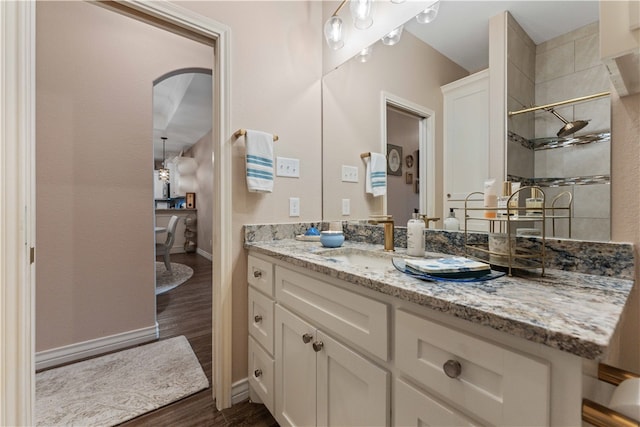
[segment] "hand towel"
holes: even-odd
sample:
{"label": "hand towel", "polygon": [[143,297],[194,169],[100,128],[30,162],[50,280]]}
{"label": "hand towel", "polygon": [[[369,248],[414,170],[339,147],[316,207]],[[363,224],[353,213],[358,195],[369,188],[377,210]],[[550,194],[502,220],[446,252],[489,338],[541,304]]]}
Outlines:
{"label": "hand towel", "polygon": [[273,179],[274,173],[273,150],[273,135],[259,131],[247,130],[245,135],[246,153],[246,175],[248,191],[253,192],[263,192],[272,193],[274,182]]}
{"label": "hand towel", "polygon": [[386,195],[386,158],[383,154],[371,152],[369,157],[365,158],[366,165],[365,182],[365,188],[367,193],[372,194],[374,197]]}

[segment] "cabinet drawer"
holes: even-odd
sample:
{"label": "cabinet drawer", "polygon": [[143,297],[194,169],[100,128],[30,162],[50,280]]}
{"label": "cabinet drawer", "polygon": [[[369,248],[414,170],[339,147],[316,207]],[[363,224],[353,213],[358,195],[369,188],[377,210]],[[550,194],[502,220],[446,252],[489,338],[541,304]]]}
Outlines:
{"label": "cabinet drawer", "polygon": [[274,413],[275,408],[274,403],[274,389],[275,367],[274,359],[269,356],[257,343],[253,338],[249,337],[249,360],[248,364],[249,372],[248,376],[250,385],[271,413]]}
{"label": "cabinet drawer", "polygon": [[[541,426],[549,424],[550,386],[550,368],[548,363],[533,359],[486,341],[471,336],[401,310],[397,310],[395,326],[395,355],[398,369],[424,386],[431,393],[442,396],[467,411],[471,415],[493,425],[532,425]],[[452,378],[445,374],[443,367],[449,361],[459,363],[460,370],[457,374],[450,371]]]}
{"label": "cabinet drawer", "polygon": [[249,317],[248,322],[250,335],[264,347],[269,354],[273,355],[274,337],[273,333],[274,323],[274,303],[275,302],[249,286],[248,298],[249,304]]}
{"label": "cabinet drawer", "polygon": [[388,360],[388,306],[384,304],[313,278],[281,267],[276,265],[276,298],[279,302],[308,317],[320,328],[342,337],[366,350],[383,360]]}
{"label": "cabinet drawer", "polygon": [[393,414],[394,414],[394,426],[440,426],[445,427],[474,426],[478,425],[466,417],[450,407],[400,379],[396,379],[394,395],[395,397]]}
{"label": "cabinet drawer", "polygon": [[248,260],[247,279],[248,283],[267,295],[273,297],[273,266],[271,263],[249,255]]}

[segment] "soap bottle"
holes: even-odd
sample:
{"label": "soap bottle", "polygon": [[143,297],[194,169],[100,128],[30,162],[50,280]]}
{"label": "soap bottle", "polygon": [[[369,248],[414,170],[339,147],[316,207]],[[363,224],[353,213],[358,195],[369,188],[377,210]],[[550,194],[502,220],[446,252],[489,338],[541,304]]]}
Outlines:
{"label": "soap bottle", "polygon": [[460,225],[459,221],[456,217],[453,208],[450,208],[450,212],[448,217],[444,220],[444,229],[448,231],[459,231],[460,227]]}
{"label": "soap bottle", "polygon": [[425,225],[423,220],[419,218],[418,209],[415,209],[411,219],[410,218],[407,224],[407,254],[411,256],[424,256],[425,252],[425,242],[424,235]]}

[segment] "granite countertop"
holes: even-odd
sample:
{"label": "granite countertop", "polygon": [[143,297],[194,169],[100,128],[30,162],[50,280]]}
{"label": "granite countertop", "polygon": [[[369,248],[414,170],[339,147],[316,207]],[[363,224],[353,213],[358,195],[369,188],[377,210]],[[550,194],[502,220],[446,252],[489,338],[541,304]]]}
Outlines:
{"label": "granite countertop", "polygon": [[[368,269],[354,265],[332,261],[320,254],[331,249],[322,247],[319,242],[307,242],[290,239],[246,243],[247,248],[300,267],[346,281],[359,286],[414,303],[516,336],[589,359],[601,359],[605,354],[633,285],[633,280],[547,269],[542,277],[539,270],[512,277],[506,276],[482,282],[423,281],[409,276],[395,269],[389,259],[389,269]],[[346,241],[342,247],[353,250],[373,250],[385,256],[381,245]],[[405,258],[407,252],[401,248],[393,256]],[[428,252],[426,256],[451,256]]]}

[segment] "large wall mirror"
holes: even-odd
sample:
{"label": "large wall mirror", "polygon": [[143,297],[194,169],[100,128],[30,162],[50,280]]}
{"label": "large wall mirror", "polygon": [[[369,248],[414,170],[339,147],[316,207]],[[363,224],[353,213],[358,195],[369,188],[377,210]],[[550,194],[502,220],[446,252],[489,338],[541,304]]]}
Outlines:
{"label": "large wall mirror", "polygon": [[[564,1],[550,2],[528,1],[441,1],[436,21],[419,25],[414,18],[405,23],[401,41],[392,47],[376,42],[365,62],[354,57],[323,76],[323,216],[324,220],[363,219],[375,214],[393,214],[397,224],[402,226],[415,207],[427,215],[443,218],[443,133],[442,86],[489,67],[489,19],[505,11],[510,11],[508,30],[508,112],[536,105],[541,105],[608,91],[610,86],[606,69],[599,59],[598,1]],[[610,141],[610,104],[608,96],[561,106],[554,109],[565,121],[585,120],[588,126],[562,139],[555,135],[564,124],[558,116],[544,110],[504,117],[510,141],[505,141],[506,172],[509,178],[543,186],[548,202],[560,193],[569,192],[572,197],[572,222],[558,223],[555,232],[557,237],[606,241],[610,240]],[[369,152],[387,153],[387,144],[402,148],[401,171],[388,176],[388,194],[379,198],[365,193],[365,164],[360,155]],[[343,165],[358,168],[358,183],[343,181]],[[395,125],[390,118],[413,116],[415,125]],[[345,215],[343,199],[350,199],[350,211]],[[425,135],[432,135],[431,147]]]}

